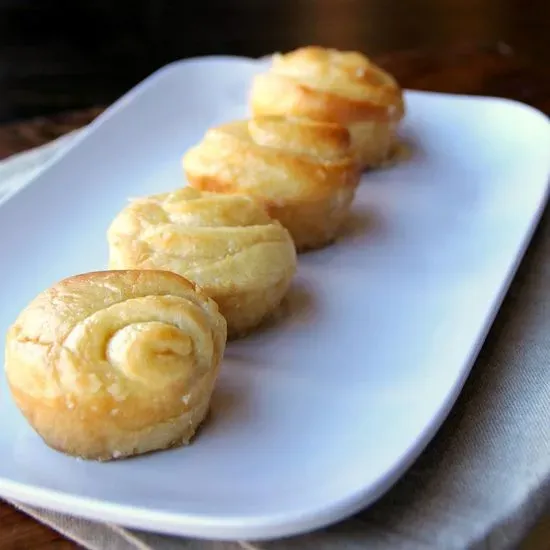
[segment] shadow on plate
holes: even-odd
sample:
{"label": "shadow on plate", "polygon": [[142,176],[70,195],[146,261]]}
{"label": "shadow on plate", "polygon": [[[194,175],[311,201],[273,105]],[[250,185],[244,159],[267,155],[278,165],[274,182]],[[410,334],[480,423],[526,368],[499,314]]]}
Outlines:
{"label": "shadow on plate", "polygon": [[363,171],[363,175],[361,183],[363,185],[369,182],[370,176],[378,173],[382,173],[387,170],[397,167],[409,161],[414,157],[421,155],[421,150],[418,143],[407,137],[400,137],[393,147],[388,159],[379,166],[372,168],[367,168]]}
{"label": "shadow on plate", "polygon": [[[334,268],[336,264],[342,268],[350,266],[350,257],[354,265],[358,258],[358,254],[349,254],[351,249],[357,250],[366,248],[381,241],[384,235],[384,222],[381,216],[374,210],[360,209],[351,210],[349,217],[342,226],[337,237],[333,243],[321,249],[310,251],[302,255],[302,261],[316,270],[328,265]],[[361,254],[359,265],[363,265],[363,259]],[[367,249],[364,254],[368,254]]]}
{"label": "shadow on plate", "polygon": [[[349,216],[342,226],[336,239],[332,246],[336,246],[343,241],[353,239],[367,235],[371,236],[375,236],[381,232],[382,228],[382,218],[373,210],[352,210]],[[327,246],[327,250],[331,250]]]}
{"label": "shadow on plate", "polygon": [[239,422],[248,416],[248,401],[245,389],[241,387],[237,388],[224,383],[217,385],[212,396],[210,407],[206,417],[195,434],[191,443],[199,442],[202,437],[207,434],[213,435],[218,431],[222,431],[226,430],[228,426]]}
{"label": "shadow on plate", "polygon": [[275,312],[272,313],[262,324],[249,334],[234,342],[249,341],[253,339],[263,337],[267,334],[283,327],[287,328],[290,327],[294,330],[300,326],[311,322],[315,319],[316,309],[313,292],[310,286],[306,284],[304,280],[295,279],[285,297]]}

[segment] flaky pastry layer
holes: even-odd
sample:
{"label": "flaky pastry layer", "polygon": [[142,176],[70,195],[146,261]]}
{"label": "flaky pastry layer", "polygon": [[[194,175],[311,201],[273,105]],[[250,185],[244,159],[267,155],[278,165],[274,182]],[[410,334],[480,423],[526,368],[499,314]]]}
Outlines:
{"label": "flaky pastry layer", "polygon": [[348,127],[352,136],[352,146],[362,167],[378,165],[385,161],[394,148],[397,127],[405,112],[402,90],[394,78],[361,53],[309,46],[283,54],[274,54],[270,69],[254,78],[250,94],[250,106],[254,116],[277,115],[340,123]]}
{"label": "flaky pastry layer", "polygon": [[190,184],[197,189],[226,194],[246,194],[262,202],[271,216],[279,220],[290,232],[299,251],[324,246],[334,239],[353,199],[360,175],[359,168],[350,148],[350,135],[348,130],[339,124],[290,119],[282,117],[259,117],[254,119],[235,121],[208,130],[200,143],[188,151],[183,158],[183,167]]}
{"label": "flaky pastry layer", "polygon": [[278,222],[269,217],[262,205],[249,197],[202,192],[189,186],[175,191],[134,200],[117,215],[108,230],[110,269],[162,269],[177,273],[198,284],[206,294],[216,301],[226,319],[230,338],[245,335],[276,309],[286,293],[296,269],[296,251],[288,231]]}
{"label": "flaky pastry layer", "polygon": [[216,304],[190,282],[175,274],[161,271],[107,271],[83,274],[65,279],[39,294],[20,314],[7,333],[5,367],[10,389],[18,406],[30,424],[48,445],[65,453],[89,459],[110,460],[188,443],[207,413],[226,342],[226,323]]}

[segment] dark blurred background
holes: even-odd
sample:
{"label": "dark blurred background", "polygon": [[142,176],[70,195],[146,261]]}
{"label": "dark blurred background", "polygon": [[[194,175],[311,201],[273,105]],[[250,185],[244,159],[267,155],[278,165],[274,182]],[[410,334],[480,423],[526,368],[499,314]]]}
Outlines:
{"label": "dark blurred background", "polygon": [[505,50],[510,48],[547,66],[550,59],[550,0],[180,0],[108,1],[0,0],[0,123],[95,105],[109,104],[155,69],[170,61],[187,56],[224,53],[255,56],[308,44],[358,49],[370,55],[413,48],[446,49],[463,45],[497,45]]}

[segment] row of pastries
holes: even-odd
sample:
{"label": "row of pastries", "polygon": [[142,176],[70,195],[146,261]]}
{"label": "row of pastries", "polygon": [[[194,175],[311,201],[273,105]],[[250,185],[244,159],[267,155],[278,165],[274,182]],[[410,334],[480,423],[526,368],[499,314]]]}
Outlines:
{"label": "row of pastries", "polygon": [[44,290],[22,311],[6,335],[5,370],[13,399],[31,426],[49,446],[67,454],[88,459],[111,460],[189,443],[208,411],[227,341],[248,334],[275,312],[289,289],[300,253],[332,244],[351,206],[362,173],[387,162],[396,147],[396,131],[405,111],[401,89],[393,78],[361,54],[308,46],[283,55],[274,54],[270,68],[252,79],[249,100],[251,117],[208,129],[200,142],[182,154],[182,171],[189,185],[171,191],[133,200],[116,215],[108,229],[109,270],[73,275]]}

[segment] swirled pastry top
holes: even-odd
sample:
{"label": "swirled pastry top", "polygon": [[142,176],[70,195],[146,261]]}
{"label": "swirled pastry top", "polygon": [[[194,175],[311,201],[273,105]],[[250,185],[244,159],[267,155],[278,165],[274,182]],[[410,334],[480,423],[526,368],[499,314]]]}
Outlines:
{"label": "swirled pastry top", "polygon": [[389,122],[401,119],[404,113],[404,106],[401,89],[394,78],[361,53],[310,46],[295,50],[286,54],[275,54],[272,59],[272,65],[267,72],[257,75],[254,79],[250,98],[252,110],[257,115],[269,114],[294,116],[349,124],[368,120]]}
{"label": "swirled pastry top", "polygon": [[178,393],[179,399],[192,398],[200,390],[202,378],[218,365],[225,346],[226,324],[215,303],[196,289],[195,285],[175,274],[158,271],[105,271],[75,276],[60,282],[37,296],[21,313],[8,332],[6,353],[10,384],[39,399],[65,398],[70,409],[76,401],[81,404],[87,400],[100,406],[115,407],[117,401],[147,402],[148,396]]}
{"label": "swirled pastry top", "polygon": [[243,192],[276,203],[283,201],[300,201],[319,200],[331,195],[340,187],[358,184],[359,171],[353,156],[349,131],[339,124],[271,116],[231,122],[208,130],[200,143],[188,151],[183,159],[184,169],[192,185],[199,189],[227,193]]}
{"label": "swirled pastry top", "polygon": [[280,280],[281,274],[295,264],[295,249],[289,233],[276,221],[270,218],[262,206],[250,197],[201,192],[191,187],[186,187],[174,192],[155,195],[133,201],[115,218],[108,231],[111,268],[126,266],[167,269],[181,274],[197,283],[208,293],[215,288],[217,294],[225,290],[229,292],[239,288],[260,288]]}

